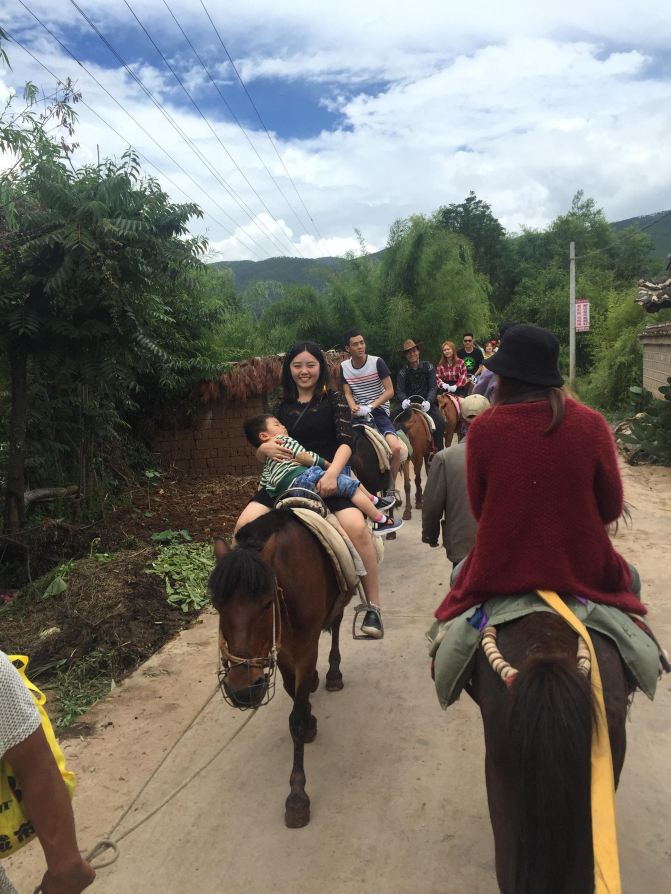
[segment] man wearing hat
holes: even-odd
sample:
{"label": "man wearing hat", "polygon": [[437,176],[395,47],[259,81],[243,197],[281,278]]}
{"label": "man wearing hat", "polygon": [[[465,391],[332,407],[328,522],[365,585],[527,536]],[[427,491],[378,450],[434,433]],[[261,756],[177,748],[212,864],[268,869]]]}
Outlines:
{"label": "man wearing hat", "polygon": [[[456,566],[469,552],[475,541],[477,525],[470,508],[467,491],[466,460],[466,436],[458,444],[441,450],[434,457],[430,467],[422,508],[422,541],[434,547],[438,546],[438,537],[441,524],[443,528],[443,541],[448,559]],[[468,433],[468,428],[474,419],[490,407],[489,401],[483,395],[470,395],[461,401],[461,417]]]}
{"label": "man wearing hat", "polygon": [[429,361],[420,361],[420,352],[423,346],[412,339],[406,339],[400,352],[401,356],[406,360],[406,364],[399,372],[396,384],[396,395],[401,404],[403,411],[410,406],[412,396],[421,396],[423,400],[421,407],[431,418],[435,425],[434,437],[436,450],[440,450],[443,446],[444,439],[445,421],[437,405],[437,388],[435,367]]}

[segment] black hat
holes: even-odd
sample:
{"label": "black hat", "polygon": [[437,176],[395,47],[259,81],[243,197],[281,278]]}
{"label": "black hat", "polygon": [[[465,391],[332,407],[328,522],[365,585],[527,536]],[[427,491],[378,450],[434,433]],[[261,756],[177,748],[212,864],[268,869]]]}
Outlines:
{"label": "black hat", "polygon": [[520,324],[507,329],[498,351],[486,361],[486,367],[496,374],[530,384],[545,387],[561,387],[564,381],[558,369],[559,343],[555,335],[539,326]]}

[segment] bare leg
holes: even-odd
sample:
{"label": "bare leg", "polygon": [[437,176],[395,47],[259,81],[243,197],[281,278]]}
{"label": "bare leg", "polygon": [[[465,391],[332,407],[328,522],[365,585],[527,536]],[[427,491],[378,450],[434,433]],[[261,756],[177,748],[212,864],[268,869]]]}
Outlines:
{"label": "bare leg", "polygon": [[236,523],[234,530],[234,534],[237,533],[238,529],[254,520],[264,514],[268,513],[270,509],[262,504],[252,501],[246,505]]}
{"label": "bare leg", "polygon": [[380,516],[380,511],[373,503],[368,496],[361,492],[361,487],[359,487],[351,499],[352,503],[367,517],[374,521]]}
{"label": "bare leg", "polygon": [[360,511],[354,507],[337,511],[336,516],[358,552],[361,558],[367,573],[362,579],[362,584],[368,600],[379,607],[380,603],[379,582],[377,559],[372,536]]}
{"label": "bare leg", "polygon": [[395,435],[388,433],[385,438],[392,452],[390,463],[391,470],[392,488],[396,489],[396,482],[401,466],[401,453],[402,447],[400,439]]}

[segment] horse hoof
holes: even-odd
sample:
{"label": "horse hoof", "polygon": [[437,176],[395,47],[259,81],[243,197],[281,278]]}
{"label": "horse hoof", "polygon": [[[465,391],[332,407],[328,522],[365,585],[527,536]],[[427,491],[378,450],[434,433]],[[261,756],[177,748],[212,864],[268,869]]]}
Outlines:
{"label": "horse hoof", "polygon": [[344,683],[342,677],[334,678],[329,679],[328,675],[327,675],[325,687],[327,691],[333,692],[334,691],[339,691],[343,689]]}
{"label": "horse hoof", "polygon": [[310,805],[309,798],[304,794],[302,799],[290,794],[285,805],[285,825],[289,828],[301,828],[307,825],[310,819]]}
{"label": "horse hoof", "polygon": [[386,534],[385,539],[388,540],[395,540],[396,538],[396,532],[391,532]]}
{"label": "horse hoof", "polygon": [[315,671],[313,681],[310,692],[313,693],[319,688],[319,675],[317,671]]}
{"label": "horse hoof", "polygon": [[403,514],[402,518],[403,518],[404,521],[409,520],[412,518],[412,514],[410,510],[406,510]]}
{"label": "horse hoof", "polygon": [[310,718],[304,741],[307,745],[315,740],[317,733],[317,721],[315,716],[311,714]]}

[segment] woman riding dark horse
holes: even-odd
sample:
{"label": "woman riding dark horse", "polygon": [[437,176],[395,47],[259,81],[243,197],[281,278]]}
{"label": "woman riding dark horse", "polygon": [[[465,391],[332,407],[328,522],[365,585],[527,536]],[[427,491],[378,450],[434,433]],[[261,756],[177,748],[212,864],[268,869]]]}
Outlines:
{"label": "woman riding dark horse", "polygon": [[[372,537],[361,512],[346,498],[335,496],[337,475],[343,471],[349,462],[352,454],[352,431],[350,413],[343,397],[329,388],[329,371],[324,354],[318,346],[311,342],[300,342],[293,346],[285,356],[282,371],[283,398],[273,412],[294,439],[330,462],[330,466],[317,486],[318,492],[335,515],[360,555],[366,571],[362,583],[371,608],[364,618],[362,632],[375,639],[382,638],[383,632],[380,610],[380,600],[377,558]],[[236,524],[236,530],[272,509],[272,502],[263,491],[259,491],[246,506]],[[262,464],[269,457],[288,460],[292,458],[290,450],[274,441],[268,441],[257,448],[256,455]]]}
{"label": "woman riding dark horse", "polygon": [[[509,328],[498,352],[487,363],[497,377],[497,404],[473,421],[467,441],[467,469],[469,500],[478,524],[475,545],[454,576],[453,586],[435,614],[440,621],[468,619],[469,627],[481,632],[490,621],[482,605],[499,596],[502,609],[522,594],[551,591],[587,604],[614,606],[624,622],[630,623],[627,613],[642,615],[647,611],[634,591],[631,569],[613,547],[605,528],[623,513],[623,491],[613,437],[602,416],[565,395],[558,367],[559,343],[553,334],[534,326],[520,325]],[[486,771],[490,812],[495,838],[497,874],[501,891],[511,894],[591,894],[600,877],[595,871],[590,810],[590,748],[593,720],[599,711],[585,676],[578,671],[578,636],[544,605],[541,611],[517,620],[508,614],[495,646],[496,628],[489,640],[490,664],[479,650],[470,687],[482,713],[487,748]],[[624,725],[629,687],[619,653],[608,639],[594,633],[594,647],[601,670],[612,757],[610,786],[617,782],[625,751]],[[537,608],[540,597],[528,596]],[[565,611],[560,598],[554,609]]]}

